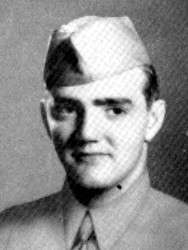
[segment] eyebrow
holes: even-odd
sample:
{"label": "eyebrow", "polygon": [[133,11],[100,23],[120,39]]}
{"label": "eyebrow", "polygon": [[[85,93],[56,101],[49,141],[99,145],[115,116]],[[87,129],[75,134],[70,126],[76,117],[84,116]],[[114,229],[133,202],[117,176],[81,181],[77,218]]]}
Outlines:
{"label": "eyebrow", "polygon": [[[95,99],[93,102],[95,106],[116,106],[129,104],[127,105],[133,105],[133,103],[131,99],[127,98],[121,98],[116,97],[112,98],[109,98]],[[65,104],[81,104],[81,101],[79,99],[68,97],[57,97],[56,95],[55,100],[55,102]]]}
{"label": "eyebrow", "polygon": [[94,100],[94,104],[97,106],[115,106],[128,104],[131,105],[133,104],[132,100],[128,98],[105,98],[103,99],[98,99]]}
{"label": "eyebrow", "polygon": [[54,98],[55,102],[55,103],[60,104],[74,104],[81,101],[78,100],[70,97],[61,97],[57,96]]}

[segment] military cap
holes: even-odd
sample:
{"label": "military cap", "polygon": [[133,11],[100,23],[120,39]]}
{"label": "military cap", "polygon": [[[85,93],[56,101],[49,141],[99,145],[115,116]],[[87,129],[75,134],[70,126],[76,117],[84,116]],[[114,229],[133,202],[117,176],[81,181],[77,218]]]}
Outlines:
{"label": "military cap", "polygon": [[44,79],[47,89],[51,89],[54,86],[69,86],[87,83],[122,73],[135,67],[139,67],[145,65],[150,65],[151,61],[145,46],[137,32],[130,18],[126,16],[120,17],[108,17],[86,16],[74,20],[54,31],[49,40],[48,49],[44,70]]}

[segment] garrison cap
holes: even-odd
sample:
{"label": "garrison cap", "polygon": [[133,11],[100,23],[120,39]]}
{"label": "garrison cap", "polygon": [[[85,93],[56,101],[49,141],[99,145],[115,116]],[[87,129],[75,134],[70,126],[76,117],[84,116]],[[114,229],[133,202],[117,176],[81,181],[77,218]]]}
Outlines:
{"label": "garrison cap", "polygon": [[94,81],[103,79],[117,74],[121,74],[133,68],[151,64],[149,56],[145,47],[132,22],[127,16],[119,17],[108,17],[86,16],[74,20],[54,31],[49,40],[48,49],[44,70],[44,79],[47,89],[51,89],[55,86],[69,86],[87,83]]}

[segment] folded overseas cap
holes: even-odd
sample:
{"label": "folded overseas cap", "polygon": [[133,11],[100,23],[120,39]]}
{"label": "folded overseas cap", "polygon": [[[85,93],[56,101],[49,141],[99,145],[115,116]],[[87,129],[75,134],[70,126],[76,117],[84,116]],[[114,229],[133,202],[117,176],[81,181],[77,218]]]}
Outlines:
{"label": "folded overseas cap", "polygon": [[55,30],[49,40],[48,49],[44,71],[44,79],[48,89],[58,85],[65,86],[70,86],[80,84],[88,83],[92,81],[100,80],[118,74],[120,74],[132,68],[151,64],[147,51],[134,26],[130,19],[126,16],[122,17],[109,17],[85,16],[72,21],[66,25],[62,25],[59,29]]}

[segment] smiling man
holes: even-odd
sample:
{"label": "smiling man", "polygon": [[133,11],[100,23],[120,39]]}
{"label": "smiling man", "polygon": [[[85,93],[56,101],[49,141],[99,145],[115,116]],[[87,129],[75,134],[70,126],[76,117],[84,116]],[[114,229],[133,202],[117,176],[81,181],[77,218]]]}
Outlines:
{"label": "smiling man", "polygon": [[119,250],[130,249],[155,250],[188,249],[188,210],[186,205],[179,201],[151,188],[147,168],[147,157],[148,145],[161,128],[165,114],[165,102],[159,98],[159,90],[156,73],[144,45],[136,31],[134,26],[128,17],[100,17],[92,16],[77,19],[55,31],[50,38],[44,71],[44,79],[46,86],[46,96],[41,102],[41,112],[45,127],[50,138],[53,142],[58,156],[66,172],[67,177],[63,189],[59,193],[25,204],[8,209],[1,216],[2,229],[0,235],[2,249],[66,249],[70,250],[82,249]]}

